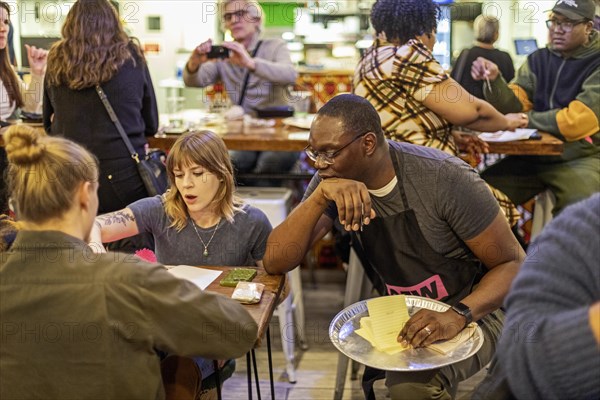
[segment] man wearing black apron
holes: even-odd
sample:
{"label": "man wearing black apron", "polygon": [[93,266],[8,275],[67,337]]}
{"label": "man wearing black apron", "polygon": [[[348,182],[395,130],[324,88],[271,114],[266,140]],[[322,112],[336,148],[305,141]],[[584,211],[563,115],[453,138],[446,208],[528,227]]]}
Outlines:
{"label": "man wearing black apron", "polygon": [[[264,262],[265,267],[269,273],[284,273],[298,265],[310,245],[327,233],[336,219],[353,234],[355,246],[363,264],[380,283],[383,294],[414,294],[439,300],[454,306],[444,313],[422,310],[413,315],[397,339],[417,347],[426,346],[438,340],[452,338],[472,320],[479,323],[485,335],[484,345],[476,355],[464,361],[438,370],[410,373],[388,371],[385,375],[392,399],[450,399],[456,392],[457,384],[477,372],[491,360],[502,323],[502,312],[498,310],[525,255],[515,238],[491,193],[475,171],[459,159],[431,148],[385,141],[380,118],[371,104],[362,97],[347,94],[335,97],[322,107],[312,125],[306,154],[313,160],[318,171],[308,187],[303,201],[270,236]],[[377,376],[369,370],[366,375]]]}

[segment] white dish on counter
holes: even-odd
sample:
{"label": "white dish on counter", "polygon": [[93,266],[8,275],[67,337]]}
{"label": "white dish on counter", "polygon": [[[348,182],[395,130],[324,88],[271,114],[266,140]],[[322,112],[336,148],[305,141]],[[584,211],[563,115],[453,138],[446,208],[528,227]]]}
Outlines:
{"label": "white dish on counter", "polygon": [[289,117],[282,120],[283,124],[303,129],[309,130],[314,119],[317,114],[308,114],[301,117]]}

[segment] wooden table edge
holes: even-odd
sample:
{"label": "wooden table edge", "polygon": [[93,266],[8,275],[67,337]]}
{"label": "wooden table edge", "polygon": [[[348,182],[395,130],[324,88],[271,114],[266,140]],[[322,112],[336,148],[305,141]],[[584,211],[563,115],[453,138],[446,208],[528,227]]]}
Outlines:
{"label": "wooden table edge", "polygon": [[265,277],[269,277],[270,279],[279,280],[279,282],[273,282],[277,285],[273,289],[273,283],[266,284],[260,302],[256,304],[244,304],[243,306],[248,308],[249,313],[255,318],[251,311],[252,308],[260,307],[268,302],[267,306],[264,312],[260,315],[260,319],[255,319],[258,326],[258,332],[257,339],[254,346],[256,348],[260,347],[264,338],[275,310],[279,303],[279,299],[285,285],[286,278],[286,274],[278,275],[268,274],[264,269],[254,266],[196,266],[200,268],[222,271],[223,274],[216,278],[205,290],[213,293],[217,293],[230,298],[234,290],[234,287],[228,287],[220,286],[219,282],[222,278],[224,273],[235,268],[244,268],[257,269],[257,275],[252,281],[256,283],[265,283]]}

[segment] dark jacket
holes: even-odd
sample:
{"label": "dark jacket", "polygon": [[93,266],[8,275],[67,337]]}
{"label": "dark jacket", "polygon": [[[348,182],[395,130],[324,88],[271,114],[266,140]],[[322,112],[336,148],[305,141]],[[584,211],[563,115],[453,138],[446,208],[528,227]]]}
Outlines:
{"label": "dark jacket", "polygon": [[[579,48],[568,58],[564,58],[550,47],[538,50],[530,55],[517,73],[516,77],[509,86],[512,91],[507,88],[503,79],[496,79],[493,83],[493,91],[491,95],[486,92],[486,99],[502,112],[528,112],[530,128],[535,128],[549,133],[566,142],[564,151],[559,159],[570,160],[600,153],[600,106],[600,38],[598,32],[594,31],[588,44]],[[558,161],[556,157],[545,157],[546,162]]]}
{"label": "dark jacket", "polygon": [[[116,128],[110,119],[94,87],[78,90],[69,89],[66,85],[49,86],[46,79],[43,106],[44,127],[49,134],[63,136],[84,145],[102,161],[110,159],[126,158],[130,156]],[[127,61],[110,81],[101,84],[113,108],[136,150],[142,153],[147,142],[145,137],[155,134],[158,128],[158,113],[155,95],[150,75],[146,63],[138,58],[135,67],[132,61]]]}
{"label": "dark jacket", "polygon": [[498,67],[502,75],[506,81],[510,81],[514,78],[515,72],[512,59],[508,53],[497,49],[490,49],[474,46],[472,48],[463,50],[460,54],[451,73],[451,77],[459,83],[470,93],[479,98],[483,99],[483,81],[475,81],[471,76],[471,66],[478,57],[483,57],[495,63]]}

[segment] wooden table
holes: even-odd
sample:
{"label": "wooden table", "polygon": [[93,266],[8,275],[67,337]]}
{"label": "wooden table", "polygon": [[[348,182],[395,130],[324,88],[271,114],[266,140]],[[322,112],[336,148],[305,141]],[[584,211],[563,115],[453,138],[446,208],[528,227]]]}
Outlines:
{"label": "wooden table", "polygon": [[[289,127],[283,124],[281,119],[276,119],[276,123],[274,127],[248,127],[243,125],[242,121],[232,121],[227,123],[225,130],[226,132],[221,136],[229,150],[257,151],[282,151],[295,152],[302,151],[307,145],[308,131],[299,128]],[[167,135],[163,137],[148,137],[150,147],[169,150],[179,135]],[[301,134],[289,137],[292,133]],[[205,129],[211,129],[209,126]]]}
{"label": "wooden table", "polygon": [[[302,151],[307,145],[308,131],[299,128],[284,126],[281,120],[277,120],[274,127],[245,128],[241,121],[229,122],[225,133],[222,137],[228,149],[233,150],[264,151]],[[542,140],[525,140],[506,142],[488,142],[491,153],[510,155],[561,155],[565,143],[548,133],[541,133]],[[179,135],[167,135],[163,137],[148,137],[150,147],[169,150]],[[299,135],[300,132],[305,132],[306,136]]]}
{"label": "wooden table", "polygon": [[[285,274],[281,275],[269,275],[263,268],[259,268],[253,282],[265,284],[265,286],[260,303],[249,305],[244,305],[244,307],[250,314],[256,322],[258,326],[258,335],[255,347],[259,347],[261,344],[266,332],[282,291],[285,284]],[[221,286],[219,283],[223,276],[229,271],[235,268],[257,268],[255,267],[238,267],[216,266],[200,266],[201,268],[222,271],[223,273],[205,289],[208,291],[221,294],[230,298],[235,288]]]}
{"label": "wooden table", "polygon": [[488,142],[490,153],[510,155],[558,155],[562,154],[564,147],[564,142],[548,133],[539,132],[542,138],[539,140],[522,140],[506,142]]}
{"label": "wooden table", "polygon": [[[274,127],[245,127],[241,121],[235,121],[227,123],[226,132],[222,137],[228,149],[233,150],[260,151],[302,151],[307,145],[308,131],[298,128],[285,126],[279,118]],[[547,133],[540,132],[542,140],[523,140],[507,142],[488,142],[491,153],[510,155],[561,155],[565,144],[559,139]],[[162,137],[147,137],[151,148],[170,149],[179,135],[166,135]],[[5,145],[0,134],[0,146]],[[305,131],[306,135],[298,134]]]}

